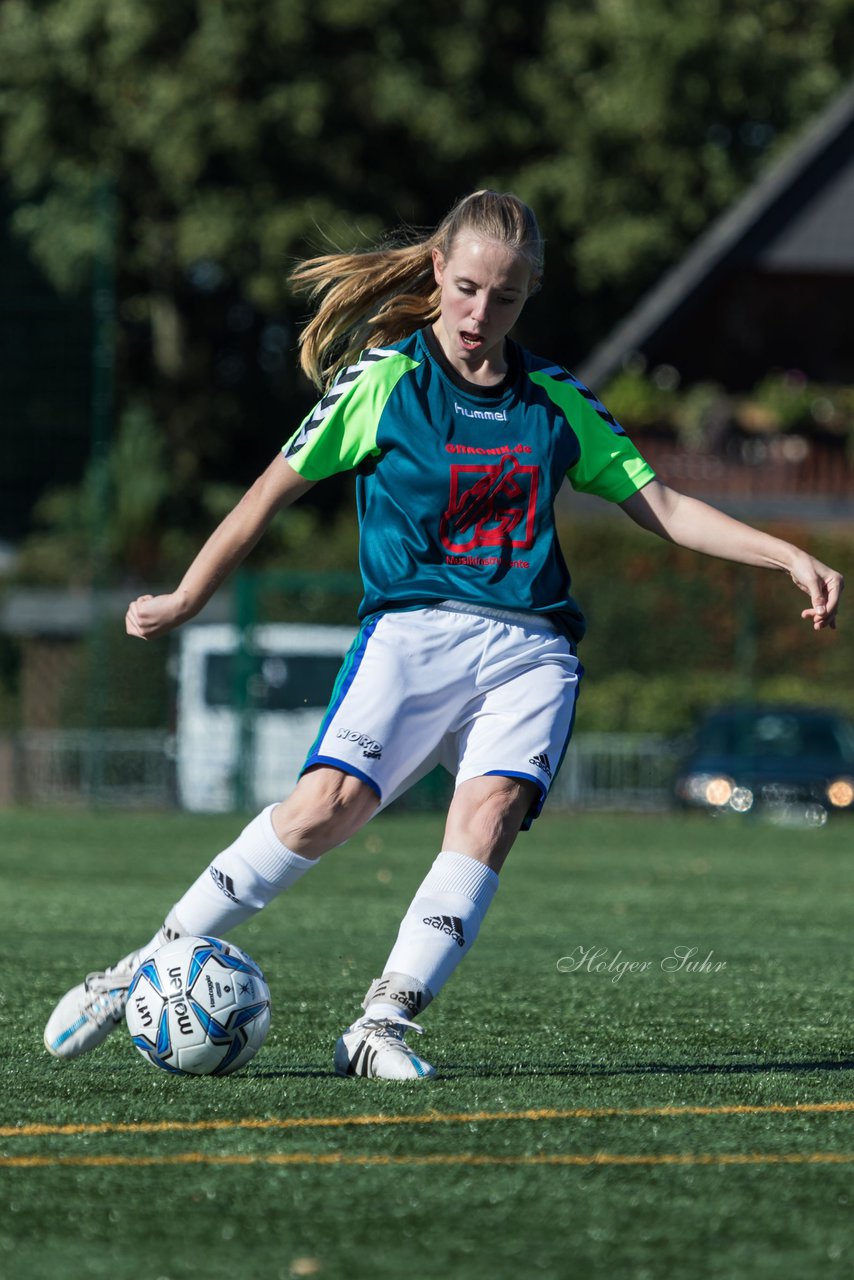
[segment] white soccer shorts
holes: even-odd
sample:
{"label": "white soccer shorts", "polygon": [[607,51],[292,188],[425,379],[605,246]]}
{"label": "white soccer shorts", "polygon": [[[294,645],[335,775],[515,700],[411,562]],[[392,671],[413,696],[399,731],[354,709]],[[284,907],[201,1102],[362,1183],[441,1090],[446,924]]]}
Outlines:
{"label": "white soccer shorts", "polygon": [[377,792],[382,809],[440,763],[459,783],[478,776],[495,775],[523,778],[535,783],[540,793],[524,825],[538,816],[569,742],[582,669],[570,640],[539,615],[485,609],[456,602],[444,602],[439,606],[375,615],[365,621],[340,670],[322,726],[302,769],[329,764],[363,780]]}

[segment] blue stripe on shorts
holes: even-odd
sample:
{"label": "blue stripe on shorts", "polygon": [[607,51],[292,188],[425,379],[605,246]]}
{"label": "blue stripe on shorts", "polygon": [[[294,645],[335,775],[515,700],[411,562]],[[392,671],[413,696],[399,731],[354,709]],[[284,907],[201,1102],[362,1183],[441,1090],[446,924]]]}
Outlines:
{"label": "blue stripe on shorts", "polygon": [[311,765],[319,762],[316,753],[328,727],[351,687],[365,654],[368,642],[383,614],[377,613],[366,619],[344,659],[335,681],[327,710],[322,721],[317,735],[309,750],[308,754],[300,772],[302,774]]}

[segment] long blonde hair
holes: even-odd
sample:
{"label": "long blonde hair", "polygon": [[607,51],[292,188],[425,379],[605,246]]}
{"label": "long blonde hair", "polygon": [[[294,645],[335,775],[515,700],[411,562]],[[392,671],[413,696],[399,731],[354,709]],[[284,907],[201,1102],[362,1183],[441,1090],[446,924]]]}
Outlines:
{"label": "long blonde hair", "polygon": [[375,250],[327,254],[304,261],[289,276],[296,291],[307,294],[317,309],[299,338],[301,368],[320,389],[328,386],[342,368],[354,362],[363,348],[391,344],[439,317],[440,291],[434,277],[432,253],[436,247],[447,260],[460,233],[466,231],[482,239],[515,249],[527,259],[531,269],[530,294],[538,288],[543,272],[544,245],[534,212],[515,195],[482,189],[457,202],[432,234],[409,243],[385,245]]}

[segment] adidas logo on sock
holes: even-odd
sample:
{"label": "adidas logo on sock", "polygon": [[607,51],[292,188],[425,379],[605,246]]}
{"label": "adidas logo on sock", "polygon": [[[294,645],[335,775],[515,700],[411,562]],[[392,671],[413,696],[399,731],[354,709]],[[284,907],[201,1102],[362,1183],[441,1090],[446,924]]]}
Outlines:
{"label": "adidas logo on sock", "polygon": [[538,768],[550,778],[553,776],[549,759],[546,753],[540,753],[533,756],[529,759],[529,763]]}
{"label": "adidas logo on sock", "polygon": [[239,900],[234,891],[234,884],[232,878],[215,867],[211,866],[210,870],[210,874],[214,882],[221,891],[234,903],[238,904]]}
{"label": "adidas logo on sock", "polygon": [[366,1012],[375,1001],[392,1002],[400,1006],[410,1020],[414,1020],[415,1016],[431,1002],[432,996],[428,988],[411,977],[398,973],[388,973],[375,980],[371,985],[362,1003],[362,1007]]}
{"label": "adidas logo on sock", "polygon": [[460,918],[443,915],[423,918],[423,923],[440,931],[449,936],[462,948],[465,944],[462,922]]}
{"label": "adidas logo on sock", "polygon": [[391,989],[391,978],[384,977],[374,983],[363,1007],[367,1008],[369,1002],[381,1000],[398,1003],[406,1012],[411,1021],[422,1008],[425,994],[420,990],[407,989],[402,987]]}
{"label": "adidas logo on sock", "polygon": [[422,994],[413,990],[405,991],[402,990],[389,993],[386,998],[399,1004],[404,1008],[410,1020],[414,1019],[415,1015],[419,1012],[422,1004]]}

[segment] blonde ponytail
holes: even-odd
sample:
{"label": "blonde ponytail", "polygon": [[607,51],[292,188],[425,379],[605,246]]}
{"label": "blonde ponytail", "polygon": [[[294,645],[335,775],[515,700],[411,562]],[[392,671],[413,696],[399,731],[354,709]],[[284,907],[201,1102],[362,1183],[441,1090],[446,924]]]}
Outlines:
{"label": "blonde ponytail", "polygon": [[524,254],[531,268],[531,293],[539,286],[543,267],[543,243],[533,211],[515,196],[480,190],[457,203],[433,234],[412,243],[359,252],[327,254],[307,260],[291,272],[290,281],[297,291],[306,294],[317,309],[299,338],[301,368],[319,389],[326,388],[343,367],[354,362],[363,348],[391,344],[438,318],[440,293],[434,277],[432,251],[437,247],[445,258],[450,256],[457,236],[465,231],[489,241],[504,244]]}
{"label": "blonde ponytail", "polygon": [[388,345],[437,317],[439,292],[433,273],[431,240],[426,240],[409,246],[386,248],[371,251],[323,255],[304,262],[293,271],[289,279],[298,292],[306,293],[317,310],[299,337],[300,365],[308,377],[319,387],[327,386],[342,368],[353,362],[364,347]]}

